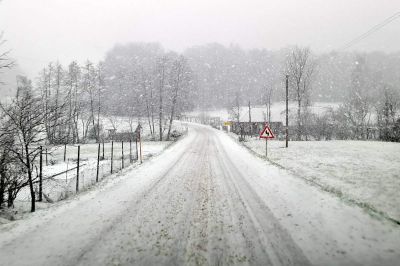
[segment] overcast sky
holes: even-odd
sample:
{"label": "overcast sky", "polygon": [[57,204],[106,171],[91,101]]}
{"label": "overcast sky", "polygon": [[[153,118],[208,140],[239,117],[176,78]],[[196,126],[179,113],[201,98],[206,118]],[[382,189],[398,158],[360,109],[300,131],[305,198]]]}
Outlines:
{"label": "overcast sky", "polygon": [[[214,42],[226,45],[233,43],[245,48],[265,48],[275,50],[292,44],[307,45],[317,52],[324,52],[339,48],[351,40],[400,10],[400,0],[241,0],[22,0],[2,0],[0,4],[0,27],[8,41],[7,46],[13,49],[13,56],[17,59],[20,66],[28,75],[33,76],[49,61],[59,59],[63,64],[75,59],[81,61],[88,59],[96,61],[103,58],[106,51],[116,43],[143,41],[148,42],[160,42],[165,48],[177,51],[181,51],[190,46]],[[378,32],[351,48],[364,51],[379,50],[390,52],[400,50],[400,19],[397,19]]]}

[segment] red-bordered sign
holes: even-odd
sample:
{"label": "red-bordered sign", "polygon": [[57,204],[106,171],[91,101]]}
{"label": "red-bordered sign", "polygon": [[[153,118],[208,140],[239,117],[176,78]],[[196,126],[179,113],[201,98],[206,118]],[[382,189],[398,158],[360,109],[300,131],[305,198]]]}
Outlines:
{"label": "red-bordered sign", "polygon": [[272,132],[272,131],[268,125],[267,123],[264,128],[261,132],[260,134],[260,138],[269,139],[274,139],[275,137],[273,133]]}

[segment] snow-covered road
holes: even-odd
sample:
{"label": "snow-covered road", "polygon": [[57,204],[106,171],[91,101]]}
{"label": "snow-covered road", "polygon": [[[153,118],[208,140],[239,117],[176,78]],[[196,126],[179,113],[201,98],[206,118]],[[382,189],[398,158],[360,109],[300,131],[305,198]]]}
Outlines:
{"label": "snow-covered road", "polygon": [[27,219],[0,226],[0,265],[311,265],[396,265],[400,260],[400,226],[371,217],[358,207],[350,206],[329,194],[325,193],[254,156],[222,132],[204,126],[192,125],[187,136],[160,155],[138,167],[125,172],[113,182],[109,182],[47,210],[38,212]]}

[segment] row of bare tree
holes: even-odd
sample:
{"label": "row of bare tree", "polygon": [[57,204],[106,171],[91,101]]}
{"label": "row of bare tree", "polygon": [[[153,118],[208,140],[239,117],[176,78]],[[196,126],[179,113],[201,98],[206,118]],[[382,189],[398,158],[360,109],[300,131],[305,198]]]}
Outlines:
{"label": "row of bare tree", "polygon": [[[285,75],[289,75],[289,100],[296,102],[296,114],[290,111],[291,131],[296,140],[321,139],[379,139],[389,141],[400,141],[400,134],[399,129],[400,123],[400,88],[398,80],[394,79],[390,69],[380,68],[374,65],[376,58],[371,59],[363,55],[355,55],[353,67],[347,69],[349,78],[347,83],[343,83],[347,90],[344,94],[342,101],[337,108],[328,108],[325,112],[317,113],[312,111],[312,102],[313,96],[315,84],[320,78],[319,70],[322,62],[313,54],[309,48],[295,46],[288,52],[282,67],[280,92],[270,84],[265,85],[263,99],[267,108],[267,116],[270,120],[272,99],[278,95],[283,100],[284,83]],[[251,118],[244,117],[240,112],[240,107],[244,105],[243,96],[239,87],[229,109],[232,117],[235,121],[250,121]]]}
{"label": "row of bare tree", "polygon": [[50,63],[40,73],[35,90],[41,100],[41,111],[46,114],[45,121],[45,126],[48,143],[52,144],[73,143],[85,142],[89,137],[100,141],[100,131],[101,95],[104,85],[102,63],[95,65],[87,60],[83,66],[79,66],[77,62],[73,61],[69,65],[66,70],[60,63]]}
{"label": "row of bare tree", "polygon": [[[84,142],[91,139],[99,142],[104,136],[102,129],[103,116],[110,114],[129,117],[131,122],[135,119],[146,118],[151,134],[155,139],[158,131],[159,140],[163,140],[164,133],[167,140],[171,137],[173,120],[186,108],[188,96],[193,85],[193,76],[185,58],[175,54],[163,54],[153,59],[153,68],[147,68],[137,62],[130,62],[129,66],[119,63],[120,76],[115,78],[109,63],[107,69],[102,62],[96,65],[88,61],[81,67],[75,60],[65,69],[60,63],[51,63],[41,71],[35,85],[26,77],[18,77],[16,96],[6,102],[0,103],[0,207],[6,206],[11,207],[21,189],[29,187],[31,203],[31,212],[35,211],[35,201],[41,200],[40,193],[36,190],[40,176],[37,168],[41,145],[52,145]],[[3,69],[11,67],[11,62],[4,54],[1,61]],[[141,72],[134,72],[139,68]]]}
{"label": "row of bare tree", "polygon": [[191,108],[195,100],[193,96],[196,92],[195,87],[195,77],[185,57],[172,52],[166,53],[159,44],[148,43],[133,43],[125,45],[119,45],[109,51],[105,59],[104,64],[105,73],[106,77],[105,104],[108,113],[127,116],[132,120],[139,117],[145,118],[152,139],[164,140],[164,134],[167,141],[170,137],[174,118],[179,116],[182,112]]}

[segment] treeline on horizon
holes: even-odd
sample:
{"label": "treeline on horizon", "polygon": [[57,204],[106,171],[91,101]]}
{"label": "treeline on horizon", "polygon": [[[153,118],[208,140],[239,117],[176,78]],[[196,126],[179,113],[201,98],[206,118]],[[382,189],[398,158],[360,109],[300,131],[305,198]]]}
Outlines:
{"label": "treeline on horizon", "polygon": [[[314,124],[322,120],[340,124],[346,133],[341,134],[339,138],[351,138],[368,139],[369,127],[384,124],[386,128],[393,127],[398,117],[400,86],[400,72],[398,68],[400,61],[400,53],[371,52],[367,53],[345,52],[334,52],[317,54],[308,48],[294,46],[276,51],[261,49],[246,50],[234,45],[228,47],[215,43],[192,47],[180,54],[165,50],[159,43],[130,43],[117,45],[106,53],[104,61],[96,62],[87,61],[79,65],[75,60],[66,66],[52,61],[34,78],[33,89],[40,98],[47,97],[43,105],[57,105],[61,102],[69,102],[62,112],[71,125],[68,126],[68,138],[75,142],[88,137],[99,139],[100,126],[99,115],[115,115],[145,118],[152,135],[160,137],[168,126],[168,120],[177,117],[183,112],[195,109],[203,109],[231,108],[248,104],[268,106],[272,102],[285,100],[285,76],[289,74],[289,100],[298,102],[297,114],[291,114],[298,126],[298,139],[302,139],[302,132],[306,132],[306,124]],[[341,102],[341,109],[310,120],[309,107],[315,102]],[[53,132],[48,139],[56,138]],[[182,78],[177,73],[182,70]],[[84,128],[78,133],[78,127]]]}

